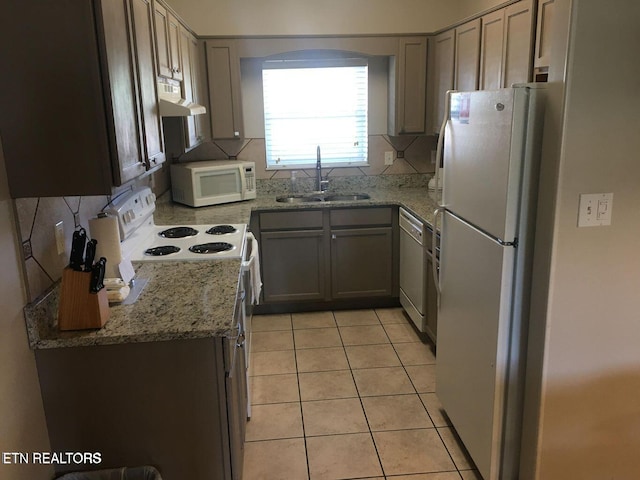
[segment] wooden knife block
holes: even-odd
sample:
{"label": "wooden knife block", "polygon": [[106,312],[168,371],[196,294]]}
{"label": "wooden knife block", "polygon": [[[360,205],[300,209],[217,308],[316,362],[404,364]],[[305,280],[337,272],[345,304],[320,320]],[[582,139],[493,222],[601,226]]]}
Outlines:
{"label": "wooden knife block", "polygon": [[104,326],[109,317],[109,308],[106,288],[102,288],[99,292],[95,293],[90,292],[91,272],[76,271],[68,267],[63,270],[61,291],[58,314],[58,330],[72,330],[97,329]]}

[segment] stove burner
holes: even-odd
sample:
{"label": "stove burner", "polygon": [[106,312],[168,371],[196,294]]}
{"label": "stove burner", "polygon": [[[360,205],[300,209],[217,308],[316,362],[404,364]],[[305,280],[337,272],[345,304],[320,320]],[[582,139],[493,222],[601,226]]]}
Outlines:
{"label": "stove burner", "polygon": [[228,234],[237,232],[237,230],[234,226],[230,225],[218,225],[212,227],[205,232],[208,234],[217,235]]}
{"label": "stove burner", "polygon": [[166,230],[160,232],[158,235],[165,238],[184,238],[194,236],[198,234],[198,230],[194,229],[190,227],[186,227],[180,226],[182,227],[173,227]]}
{"label": "stove burner", "polygon": [[144,254],[150,256],[163,256],[168,255],[179,252],[180,248],[173,246],[158,246],[160,247],[155,247],[145,250]]}
{"label": "stove burner", "polygon": [[209,243],[200,244],[189,247],[189,251],[200,254],[209,254],[218,253],[230,250],[234,248],[233,245],[225,242],[211,242]]}

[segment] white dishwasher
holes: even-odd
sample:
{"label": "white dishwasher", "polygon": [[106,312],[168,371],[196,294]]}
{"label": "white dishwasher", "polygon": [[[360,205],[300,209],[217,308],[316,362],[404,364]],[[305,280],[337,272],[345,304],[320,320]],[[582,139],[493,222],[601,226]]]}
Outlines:
{"label": "white dishwasher", "polygon": [[416,218],[401,207],[399,213],[400,239],[400,303],[420,332],[425,332],[426,326],[426,276],[430,272],[426,272],[425,265],[426,255],[425,248],[426,228],[422,221]]}

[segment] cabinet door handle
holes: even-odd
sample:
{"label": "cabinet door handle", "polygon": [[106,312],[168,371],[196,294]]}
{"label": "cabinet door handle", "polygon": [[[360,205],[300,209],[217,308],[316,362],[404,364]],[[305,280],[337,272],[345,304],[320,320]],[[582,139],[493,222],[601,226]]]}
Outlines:
{"label": "cabinet door handle", "polygon": [[336,240],[337,238],[336,234],[332,234],[331,236],[332,240]]}

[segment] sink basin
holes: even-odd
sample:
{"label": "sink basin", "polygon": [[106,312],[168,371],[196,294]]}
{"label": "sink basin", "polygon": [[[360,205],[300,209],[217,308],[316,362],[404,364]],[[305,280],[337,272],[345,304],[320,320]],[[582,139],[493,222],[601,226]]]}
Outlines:
{"label": "sink basin", "polygon": [[324,197],[324,201],[350,201],[365,200],[370,199],[370,195],[366,194],[332,194]]}
{"label": "sink basin", "polygon": [[370,199],[370,195],[366,194],[299,194],[295,195],[284,195],[276,197],[276,201],[282,203],[305,203],[312,202],[335,201],[353,201]]}
{"label": "sink basin", "polygon": [[317,202],[322,202],[323,198],[319,196],[299,195],[288,195],[290,196],[284,195],[286,196],[280,196],[276,198],[276,201],[282,203],[296,203]]}

